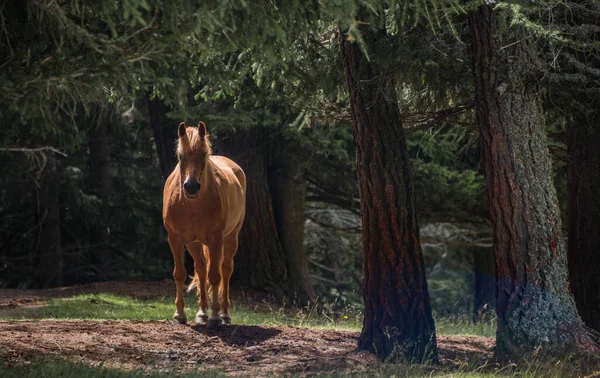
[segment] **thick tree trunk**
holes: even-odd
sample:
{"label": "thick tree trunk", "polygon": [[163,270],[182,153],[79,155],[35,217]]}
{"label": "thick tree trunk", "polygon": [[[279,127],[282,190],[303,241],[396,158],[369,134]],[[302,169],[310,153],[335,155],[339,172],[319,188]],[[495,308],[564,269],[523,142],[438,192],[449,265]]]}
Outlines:
{"label": "thick tree trunk", "polygon": [[487,5],[469,15],[474,71],[476,86],[477,115],[480,128],[483,159],[493,229],[495,269],[497,288],[497,335],[495,357],[499,360],[509,359],[518,360],[528,355],[541,345],[544,352],[562,353],[587,339],[572,296],[568,291],[566,251],[561,234],[561,223],[556,193],[552,180],[550,161],[545,134],[544,117],[541,101],[542,96],[536,64],[538,56],[534,38],[530,38],[517,26],[510,26],[506,11],[493,12],[491,6]]}
{"label": "thick tree trunk", "polygon": [[109,221],[109,153],[107,139],[107,133],[108,125],[110,121],[107,109],[100,109],[94,120],[90,129],[88,138],[89,158],[89,166],[88,189],[90,193],[98,198],[100,202],[100,206],[97,218],[90,231],[91,256],[90,260],[91,264],[95,266],[104,279],[109,271],[108,241],[109,237],[108,231]]}
{"label": "thick tree trunk", "polygon": [[145,98],[148,111],[149,122],[153,132],[153,136],[155,143],[157,156],[161,173],[164,180],[168,177],[177,164],[177,159],[175,155],[175,142],[177,139],[177,122],[167,119],[166,115],[169,110],[168,107],[157,98],[150,100],[150,94],[147,92]]}
{"label": "thick tree trunk", "polygon": [[473,321],[476,322],[480,319],[481,315],[484,314],[494,308],[495,302],[495,293],[496,289],[494,271],[494,261],[492,251],[488,248],[483,248],[473,247],[474,267],[474,296]]}
{"label": "thick tree trunk", "polygon": [[39,215],[41,227],[39,237],[39,267],[37,275],[37,279],[39,286],[43,288],[48,287],[61,286],[63,283],[63,273],[64,265],[61,244],[60,201],[60,168],[59,163],[54,156],[48,156],[39,191],[40,211]]}
{"label": "thick tree trunk", "polygon": [[310,278],[304,245],[305,202],[306,192],[306,183],[302,167],[299,163],[300,157],[294,146],[293,141],[289,142],[280,140],[276,141],[278,152],[276,156],[273,168],[269,170],[269,174],[275,219],[276,224],[286,261],[288,275],[287,280],[294,299],[302,305],[306,305],[314,302],[314,295]]}
{"label": "thick tree trunk", "polygon": [[219,153],[230,158],[240,165],[247,177],[246,212],[244,224],[239,235],[239,248],[235,258],[235,265],[232,282],[244,285],[248,285],[256,289],[270,291],[281,297],[286,296],[291,292],[291,288],[287,285],[287,274],[286,259],[277,230],[272,203],[272,199],[267,176],[267,139],[260,127],[230,133],[218,139],[218,147]]}
{"label": "thick tree trunk", "polygon": [[568,151],[569,151],[568,197],[569,217],[568,260],[570,284],[580,316],[588,326],[600,332],[600,201],[598,197],[600,193],[600,155],[597,150],[600,145],[600,111],[592,111],[586,116],[582,115],[577,121],[570,126]]}
{"label": "thick tree trunk", "polygon": [[[413,188],[410,180],[409,163],[394,86],[389,84],[389,77],[384,80],[380,76],[382,72],[361,53],[357,44],[349,42],[346,34],[340,33],[342,52],[350,99],[356,151],[356,158],[361,204],[363,250],[363,264],[364,324],[358,343],[359,349],[370,351],[383,360],[426,361],[437,361],[437,348],[434,324],[430,305],[415,209]],[[372,60],[377,53],[376,46],[380,47],[387,37],[383,31],[376,33],[365,26],[361,31]]]}

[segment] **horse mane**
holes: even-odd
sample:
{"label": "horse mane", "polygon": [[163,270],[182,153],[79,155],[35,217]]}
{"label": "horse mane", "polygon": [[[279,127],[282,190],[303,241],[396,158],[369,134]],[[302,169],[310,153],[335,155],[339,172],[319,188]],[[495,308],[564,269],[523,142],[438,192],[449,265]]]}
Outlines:
{"label": "horse mane", "polygon": [[203,138],[201,138],[197,127],[186,127],[187,138],[178,138],[176,150],[177,154],[183,154],[189,149],[195,150],[203,146],[206,153],[207,157],[212,155],[212,146],[210,140],[210,136],[207,132]]}

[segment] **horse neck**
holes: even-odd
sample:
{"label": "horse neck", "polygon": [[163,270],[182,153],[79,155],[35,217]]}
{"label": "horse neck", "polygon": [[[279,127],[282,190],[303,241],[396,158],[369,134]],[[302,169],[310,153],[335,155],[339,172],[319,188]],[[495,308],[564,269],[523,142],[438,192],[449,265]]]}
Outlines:
{"label": "horse neck", "polygon": [[215,181],[214,174],[215,176],[215,169],[213,161],[208,156],[205,169],[201,179],[201,191],[200,195],[203,195],[202,191],[204,190],[204,194],[208,193]]}

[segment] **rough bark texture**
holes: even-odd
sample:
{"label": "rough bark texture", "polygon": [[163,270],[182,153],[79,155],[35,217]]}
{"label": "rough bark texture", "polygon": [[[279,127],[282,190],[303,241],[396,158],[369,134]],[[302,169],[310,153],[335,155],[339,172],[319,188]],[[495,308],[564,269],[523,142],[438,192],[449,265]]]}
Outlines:
{"label": "rough bark texture", "polygon": [[146,94],[146,103],[148,111],[149,121],[152,128],[160,170],[164,180],[168,177],[177,164],[177,159],[174,152],[175,146],[175,142],[177,138],[177,122],[167,119],[166,115],[169,108],[158,99],[150,99],[149,94]]}
{"label": "rough bark texture", "polygon": [[474,322],[478,321],[482,315],[493,309],[495,304],[495,295],[496,289],[494,271],[494,261],[492,251],[488,248],[473,248],[474,268],[474,297],[473,318]]}
{"label": "rough bark texture", "polygon": [[90,260],[91,264],[95,266],[102,276],[101,278],[105,278],[108,271],[107,263],[109,259],[107,255],[108,251],[107,247],[109,238],[108,230],[109,218],[109,154],[107,140],[107,131],[109,120],[109,116],[106,109],[102,109],[98,113],[89,131],[88,141],[89,155],[89,166],[88,189],[90,193],[98,198],[100,202],[100,206],[97,219],[95,221],[90,231],[91,256]]}
{"label": "rough bark texture", "polygon": [[39,196],[39,218],[40,226],[38,255],[39,259],[39,266],[37,279],[39,286],[44,287],[62,286],[63,282],[63,273],[64,265],[61,244],[60,201],[60,179],[59,162],[52,156],[47,156],[47,160],[42,179],[40,183]]}
{"label": "rough bark texture", "polygon": [[[348,41],[345,33],[340,33],[342,53],[349,92],[356,149],[356,158],[361,204],[363,251],[363,288],[365,313],[363,327],[358,343],[359,349],[370,351],[383,360],[426,361],[437,361],[437,350],[435,330],[429,299],[414,203],[414,194],[410,179],[407,151],[394,89],[383,93],[389,78],[382,80],[376,64],[368,61],[355,43]],[[375,32],[365,27],[361,31],[369,53],[376,54],[377,43],[381,44],[387,37],[384,32]]]}
{"label": "rough bark texture", "polygon": [[276,142],[278,151],[275,157],[274,165],[269,173],[269,178],[271,189],[276,226],[286,260],[288,273],[287,280],[293,295],[299,304],[306,305],[314,302],[314,297],[304,245],[305,201],[306,193],[306,182],[302,166],[299,162],[299,151],[295,151],[293,141],[280,140]]}
{"label": "rough bark texture", "polygon": [[585,337],[573,298],[568,291],[566,249],[561,234],[561,223],[556,193],[552,180],[550,161],[547,146],[541,100],[542,96],[536,64],[538,56],[534,38],[528,38],[518,26],[508,26],[508,14],[492,11],[491,6],[483,6],[469,15],[474,73],[476,84],[477,115],[480,128],[484,170],[493,227],[495,270],[497,286],[497,340],[495,356],[499,360],[517,360],[529,355],[541,344],[544,352],[560,353],[577,346],[577,340]]}
{"label": "rough bark texture", "polygon": [[568,259],[570,284],[579,313],[586,325],[600,332],[600,201],[598,197],[600,193],[600,155],[598,151],[600,144],[600,111],[594,111],[580,117],[570,126],[568,151],[569,153],[568,196],[569,218]]}
{"label": "rough bark texture", "polygon": [[290,291],[287,282],[287,271],[285,254],[277,231],[267,173],[267,139],[260,128],[255,128],[248,130],[240,130],[217,139],[219,153],[232,159],[241,166],[245,173],[247,178],[246,215],[244,223],[239,235],[239,248],[235,258],[235,265],[232,282],[274,292],[278,296],[287,295]]}

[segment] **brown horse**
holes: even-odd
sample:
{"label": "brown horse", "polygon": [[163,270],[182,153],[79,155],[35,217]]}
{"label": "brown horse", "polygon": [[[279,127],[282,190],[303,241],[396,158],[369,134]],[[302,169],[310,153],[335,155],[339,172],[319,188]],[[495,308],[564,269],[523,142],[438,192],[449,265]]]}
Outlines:
{"label": "brown horse", "polygon": [[[211,148],[205,125],[201,121],[197,127],[187,127],[183,121],[178,128],[177,154],[179,163],[167,179],[165,184],[163,202],[163,219],[175,264],[173,276],[176,283],[176,308],[174,319],[181,324],[185,324],[187,320],[184,310],[183,287],[186,276],[184,265],[184,245],[194,260],[195,276],[192,284],[197,287],[199,299],[199,310],[194,321],[207,323],[207,327],[219,327],[222,321],[227,324],[231,324],[229,294],[229,283],[234,267],[233,259],[238,247],[238,237],[245,215],[246,180],[244,172],[238,165],[225,157],[211,155]],[[206,285],[208,265],[208,281],[212,288],[211,293],[212,311],[209,319],[207,312],[208,304]]]}

